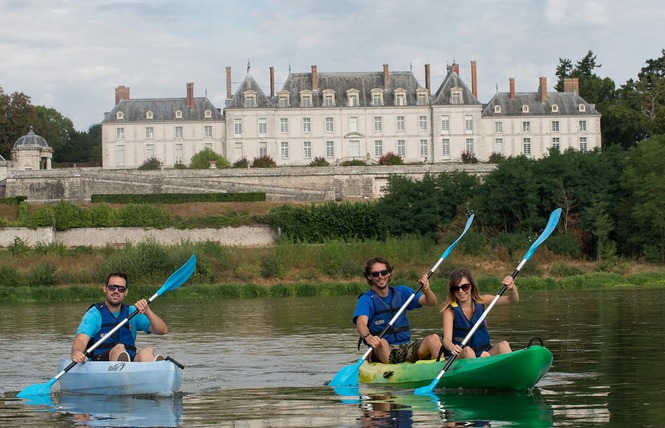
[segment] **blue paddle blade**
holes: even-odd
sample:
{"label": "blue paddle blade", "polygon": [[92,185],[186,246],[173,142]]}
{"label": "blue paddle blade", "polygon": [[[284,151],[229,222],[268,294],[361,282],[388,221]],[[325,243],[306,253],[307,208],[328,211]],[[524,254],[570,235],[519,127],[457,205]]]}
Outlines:
{"label": "blue paddle blade", "polygon": [[37,396],[49,395],[50,393],[51,386],[56,382],[57,378],[53,377],[49,382],[42,384],[34,384],[29,386],[25,388],[17,394],[17,398],[28,398],[32,397]]}
{"label": "blue paddle blade", "polygon": [[196,256],[192,255],[188,261],[184,264],[167,279],[163,285],[155,294],[158,296],[162,295],[165,291],[171,291],[176,289],[187,281],[191,276],[195,270],[196,266]]}
{"label": "blue paddle blade", "polygon": [[364,361],[364,358],[360,358],[354,365],[350,366],[346,366],[339,370],[338,372],[328,384],[328,386],[335,387],[341,387],[345,386],[350,387],[358,385],[358,371],[360,367]]}
{"label": "blue paddle blade", "polygon": [[562,210],[558,208],[551,213],[547,224],[545,228],[541,234],[537,239],[532,245],[524,257],[525,260],[528,260],[535,251],[539,245],[543,242],[549,237],[556,227],[559,221]]}

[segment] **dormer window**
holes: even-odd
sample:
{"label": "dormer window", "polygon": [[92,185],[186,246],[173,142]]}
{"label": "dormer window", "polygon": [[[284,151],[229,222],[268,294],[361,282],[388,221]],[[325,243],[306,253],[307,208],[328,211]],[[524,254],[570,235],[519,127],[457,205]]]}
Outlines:
{"label": "dormer window", "polygon": [[116,119],[119,120],[124,120],[124,113],[120,111],[119,110],[116,114]]}
{"label": "dormer window", "polygon": [[529,106],[527,105],[522,105],[521,109],[522,113],[529,113]]}
{"label": "dormer window", "polygon": [[351,107],[358,106],[359,106],[359,91],[356,89],[351,89],[347,91],[347,105]]}
{"label": "dormer window", "polygon": [[384,105],[383,96],[383,90],[379,89],[372,89],[371,91],[372,103],[373,106],[382,106]]}
{"label": "dormer window", "polygon": [[452,88],[450,94],[450,103],[454,105],[459,105],[463,104],[463,98],[462,89],[460,88]]}
{"label": "dormer window", "polygon": [[420,88],[418,89],[417,90],[417,104],[420,105],[428,105],[429,103],[429,94],[426,88]]}
{"label": "dormer window", "polygon": [[578,107],[578,111],[581,112],[585,112],[586,110],[586,106],[583,104],[579,104]]}
{"label": "dormer window", "polygon": [[559,108],[558,105],[555,104],[551,106],[551,112],[553,113],[557,113],[559,112]]}
{"label": "dormer window", "polygon": [[495,105],[493,110],[494,110],[495,115],[496,114],[500,114],[502,113],[502,109],[500,105]]}
{"label": "dormer window", "polygon": [[256,97],[256,93],[257,92],[249,90],[251,91],[246,91],[243,93],[244,103],[245,108],[255,108],[257,105]]}
{"label": "dormer window", "polygon": [[399,106],[405,106],[406,104],[406,91],[403,89],[397,89],[396,88],[395,93],[394,105]]}
{"label": "dormer window", "polygon": [[147,120],[151,120],[155,117],[154,116],[152,111],[147,111],[146,114],[146,118]]}
{"label": "dormer window", "polygon": [[303,107],[312,107],[312,92],[310,91],[302,91],[300,94],[300,106]]}
{"label": "dormer window", "polygon": [[182,119],[182,112],[181,110],[177,110],[175,113],[175,118],[178,119]]}
{"label": "dormer window", "polygon": [[208,119],[212,118],[212,112],[209,110],[205,110],[204,114],[204,118]]}
{"label": "dormer window", "polygon": [[323,106],[326,107],[334,107],[335,105],[335,93],[332,89],[327,89],[323,91]]}
{"label": "dormer window", "polygon": [[280,91],[278,95],[278,106],[282,108],[285,108],[290,106],[290,94],[286,91]]}

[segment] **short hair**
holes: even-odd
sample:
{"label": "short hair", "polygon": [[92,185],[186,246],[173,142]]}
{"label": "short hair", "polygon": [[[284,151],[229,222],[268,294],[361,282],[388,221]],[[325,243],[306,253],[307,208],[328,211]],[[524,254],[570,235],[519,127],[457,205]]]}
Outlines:
{"label": "short hair", "polygon": [[[367,261],[364,271],[364,275],[366,279],[371,273],[371,269],[374,264],[379,263],[385,264],[387,269],[389,273],[392,273],[393,269],[389,262],[385,258],[381,257],[373,257]],[[372,282],[368,279],[367,279],[368,282],[371,286]]]}
{"label": "short hair", "polygon": [[124,279],[127,287],[129,284],[128,276],[126,273],[122,272],[115,272],[108,274],[108,275],[106,279],[105,285],[108,285],[111,277],[120,277]]}

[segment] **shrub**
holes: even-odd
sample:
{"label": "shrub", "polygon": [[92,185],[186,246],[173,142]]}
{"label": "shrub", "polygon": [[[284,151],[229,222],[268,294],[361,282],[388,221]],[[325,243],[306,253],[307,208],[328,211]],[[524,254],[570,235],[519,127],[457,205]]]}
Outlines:
{"label": "shrub", "polygon": [[169,227],[172,223],[170,214],[158,207],[144,204],[130,204],[118,210],[117,214],[119,221],[121,227],[149,227],[162,228]]}
{"label": "shrub", "polygon": [[182,163],[181,161],[177,161],[174,165],[174,169],[187,169],[187,166]]}
{"label": "shrub", "polygon": [[478,163],[478,160],[473,152],[462,151],[461,155],[461,159],[464,164],[473,164]]}
{"label": "shrub", "polygon": [[217,168],[229,168],[230,166],[229,162],[221,155],[208,148],[206,148],[194,154],[192,157],[189,167],[193,169],[206,169],[210,168],[210,161],[215,161]]}
{"label": "shrub", "polygon": [[249,162],[246,157],[243,157],[243,158],[233,163],[232,167],[235,168],[240,168],[245,169],[249,168]]}
{"label": "shrub", "polygon": [[389,152],[382,156],[381,156],[378,162],[381,165],[403,165],[404,163],[402,158],[398,155],[395,155],[393,152]]}
{"label": "shrub", "polygon": [[143,164],[138,167],[138,170],[160,170],[162,167],[163,163],[158,159],[154,157],[151,157],[143,162]]}
{"label": "shrub", "polygon": [[494,152],[490,154],[488,161],[488,163],[497,164],[506,159],[506,158],[503,154]]}
{"label": "shrub", "polygon": [[548,238],[546,242],[546,246],[552,253],[560,255],[574,257],[578,257],[580,252],[579,248],[579,244],[573,235],[566,234],[558,234]]}
{"label": "shrub", "polygon": [[252,167],[259,168],[271,168],[276,167],[276,162],[268,155],[267,155],[259,157],[255,157],[252,162]]}
{"label": "shrub", "polygon": [[328,161],[325,158],[321,157],[315,157],[313,161],[310,162],[309,166],[314,167],[328,166],[330,165]]}
{"label": "shrub", "polygon": [[350,160],[344,161],[340,163],[340,166],[365,166],[367,165],[366,162],[360,159],[354,159]]}
{"label": "shrub", "polygon": [[18,272],[14,268],[5,266],[0,266],[0,287],[18,287],[22,285],[22,279]]}
{"label": "shrub", "polygon": [[56,268],[48,263],[44,262],[30,268],[27,274],[27,284],[30,286],[53,286],[57,284],[56,272]]}

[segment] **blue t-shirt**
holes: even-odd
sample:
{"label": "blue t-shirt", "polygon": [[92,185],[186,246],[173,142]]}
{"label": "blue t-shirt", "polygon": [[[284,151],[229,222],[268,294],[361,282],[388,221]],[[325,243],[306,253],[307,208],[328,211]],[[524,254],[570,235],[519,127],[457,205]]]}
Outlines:
{"label": "blue t-shirt", "polygon": [[[370,324],[375,312],[375,310],[372,298],[365,293],[363,293],[357,302],[356,308],[353,317],[353,323],[355,324],[358,317],[363,315],[368,317]],[[411,287],[400,285],[392,288],[396,291],[395,292],[400,293],[403,297],[405,302],[414,291]],[[423,306],[417,302],[422,295],[419,291],[407,307],[406,310],[411,310],[419,308]],[[393,297],[391,292],[385,297],[376,296],[380,297],[389,307]],[[403,312],[401,316],[406,316]]]}
{"label": "blue t-shirt", "polygon": [[[84,334],[91,338],[101,330],[102,322],[101,312],[96,307],[91,307],[84,315],[77,329],[77,334]],[[129,326],[134,339],[135,341],[138,331],[142,331],[149,333],[150,322],[145,314],[138,314],[129,321]],[[136,308],[133,306],[129,306],[129,313],[131,314]],[[113,313],[117,318],[121,312],[119,311]]]}

